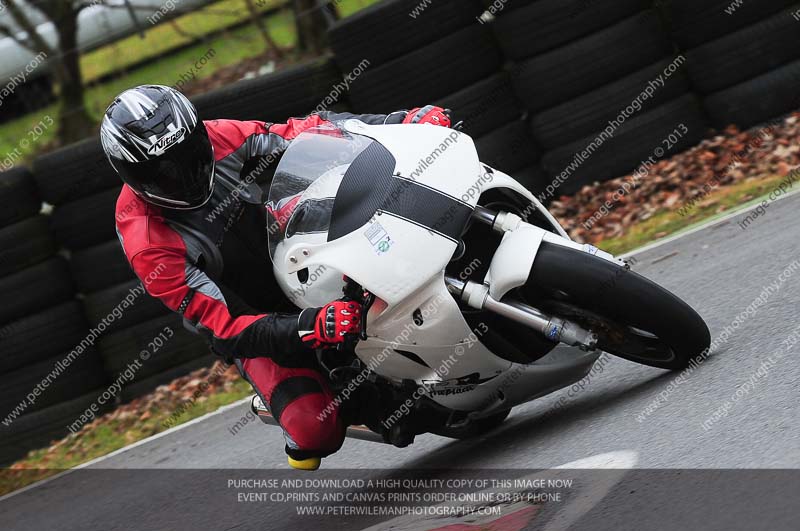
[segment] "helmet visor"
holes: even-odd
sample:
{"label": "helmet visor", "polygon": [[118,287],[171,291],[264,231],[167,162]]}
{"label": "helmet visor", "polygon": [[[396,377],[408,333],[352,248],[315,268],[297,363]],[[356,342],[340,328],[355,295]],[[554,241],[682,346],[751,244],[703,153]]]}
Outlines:
{"label": "helmet visor", "polygon": [[204,124],[200,121],[190,135],[183,141],[169,148],[165,152],[154,159],[140,162],[129,162],[114,158],[112,163],[124,182],[147,200],[157,205],[172,208],[196,208],[206,203],[212,192],[214,168],[213,151]]}

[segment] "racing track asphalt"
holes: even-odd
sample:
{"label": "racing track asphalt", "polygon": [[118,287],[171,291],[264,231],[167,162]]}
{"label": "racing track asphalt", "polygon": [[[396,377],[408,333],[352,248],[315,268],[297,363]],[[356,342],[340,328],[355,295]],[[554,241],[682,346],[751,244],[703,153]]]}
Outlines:
{"label": "racing track asphalt", "polygon": [[[680,528],[667,524],[686,517],[684,529],[701,520],[710,529],[727,514],[729,528],[760,528],[769,514],[772,529],[790,528],[789,503],[797,510],[799,488],[790,493],[778,482],[761,479],[759,509],[737,514],[753,491],[740,491],[723,513],[707,513],[691,503],[695,497],[666,488],[671,478],[688,475],[685,469],[797,468],[800,463],[797,392],[800,370],[794,360],[800,347],[787,350],[781,345],[799,323],[800,267],[781,282],[779,277],[794,260],[800,260],[800,228],[797,224],[800,194],[774,204],[745,231],[737,225],[746,213],[637,254],[635,270],[665,286],[699,310],[716,338],[772,282],[780,286],[754,313],[739,320],[733,334],[703,364],[675,387],[675,374],[611,358],[580,392],[564,390],[515,409],[503,427],[477,440],[457,442],[431,435],[422,436],[406,450],[360,440],[347,440],[342,451],[324,461],[324,469],[358,469],[360,477],[385,477],[394,469],[514,469],[517,473],[547,469],[599,454],[624,451],[636,469],[648,469],[592,507],[571,526],[580,529],[616,528]],[[253,421],[234,436],[229,430],[248,409],[242,405],[122,452],[77,471],[0,500],[0,526],[5,530],[85,529],[229,529],[244,530],[313,529],[317,531],[363,529],[389,518],[298,517],[292,504],[264,505],[239,503],[224,479],[236,475],[230,469],[250,470],[244,477],[298,477],[287,471],[280,430]],[[637,488],[657,499],[633,512],[631,502]],[[720,488],[713,472],[705,472],[696,489]],[[707,424],[714,411],[727,403],[727,414]],[[641,415],[660,395],[663,401],[645,419]],[[216,475],[204,475],[189,469],[221,469]],[[724,484],[739,482],[735,473],[728,473]],[[525,530],[543,527],[532,521]],[[436,529],[434,524],[413,529]],[[766,498],[778,504],[767,508]],[[552,411],[560,398],[563,407]]]}

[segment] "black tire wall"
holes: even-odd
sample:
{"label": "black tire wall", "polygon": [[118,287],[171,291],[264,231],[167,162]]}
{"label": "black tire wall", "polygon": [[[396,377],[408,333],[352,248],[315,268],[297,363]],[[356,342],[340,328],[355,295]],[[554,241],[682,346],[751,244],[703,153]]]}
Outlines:
{"label": "black tire wall", "polygon": [[519,118],[521,112],[519,103],[513,92],[510,75],[506,72],[501,72],[452,94],[445,96],[433,103],[453,111],[453,118],[456,122],[463,121],[463,131],[473,137],[477,137],[499,128]]}
{"label": "black tire wall", "polygon": [[8,323],[0,328],[0,373],[5,373],[35,363],[50,356],[54,356],[62,351],[67,352],[81,342],[86,336],[89,328],[80,303],[74,300],[48,308],[40,312]]}
{"label": "black tire wall", "polygon": [[353,81],[350,90],[350,100],[355,112],[384,113],[420,106],[445,96],[484,79],[498,71],[502,63],[502,56],[489,30],[479,23],[454,33],[382,65],[369,68]]}
{"label": "black tire wall", "polygon": [[0,323],[5,323],[36,312],[46,307],[53,306],[72,298],[74,293],[73,283],[67,261],[61,257],[53,257],[45,261],[7,276],[0,278],[0,298],[4,301],[0,305]]}
{"label": "black tire wall", "polygon": [[32,217],[0,229],[0,277],[14,273],[40,262],[54,254],[56,247],[49,225],[47,217],[41,215]]}
{"label": "black tire wall", "polygon": [[[528,110],[536,112],[549,108],[593,90],[652,64],[671,54],[674,49],[665,34],[659,17],[652,11],[644,11],[607,28],[561,47],[521,62],[518,66],[515,86],[518,94]],[[633,41],[637,46],[630,46]]]}
{"label": "black tire wall", "polygon": [[280,122],[292,117],[302,116],[319,106],[341,80],[341,75],[331,60],[321,59],[312,62],[296,66],[274,74],[237,82],[192,99],[201,118],[205,120],[222,119],[247,120],[261,120],[269,122]]}
{"label": "black tire wall", "polygon": [[82,198],[97,192],[119,186],[120,181],[103,152],[98,138],[90,138],[77,143],[37,157],[33,163],[33,173],[41,198],[49,204],[59,205]]}
{"label": "black tire wall", "polygon": [[[24,456],[29,449],[46,446],[50,441],[58,439],[69,433],[68,425],[81,416],[97,399],[106,389],[96,388],[74,398],[63,400],[53,406],[19,417],[8,426],[0,424],[0,466],[4,466]],[[98,416],[110,409],[114,404],[106,403],[98,407]]]}
{"label": "black tire wall", "polygon": [[499,13],[493,27],[497,39],[506,57],[513,60],[521,60],[567,44],[595,32],[611,26],[620,21],[650,7],[651,0],[615,0],[611,2],[576,0],[538,0],[512,10],[506,8]]}
{"label": "black tire wall", "polygon": [[[57,355],[4,374],[5,383],[0,390],[0,410],[4,416],[14,409],[31,393],[33,389],[51,374],[58,374],[56,378],[51,378],[49,383],[25,410],[26,414],[44,409],[81,395],[106,384],[107,380],[104,374],[96,350],[90,348],[78,354],[70,364],[64,362],[69,350]],[[64,419],[66,425],[73,419]]]}
{"label": "black tire wall", "polygon": [[438,1],[429,3],[424,10],[419,11],[420,0],[398,0],[379,2],[335,23],[327,34],[337,63],[344,74],[362,65],[378,66],[420,48],[469,25],[475,24],[477,18],[483,10],[476,0]]}
{"label": "black tire wall", "polygon": [[31,173],[25,168],[16,168],[0,173],[0,228],[17,222],[34,215],[40,210],[42,202],[37,193],[36,186]]}
{"label": "black tire wall", "polygon": [[[546,153],[543,158],[543,164],[548,175],[554,179],[567,170],[569,177],[558,189],[557,194],[562,195],[573,193],[585,185],[632,173],[646,160],[651,157],[656,160],[672,155],[695,145],[707,135],[708,123],[699,102],[694,95],[687,95],[645,113],[639,114],[625,122],[610,139],[605,140],[597,150],[576,165],[578,154],[582,153],[598,136],[593,135]],[[681,128],[682,123],[687,132],[682,134],[674,145],[662,143],[675,131]]]}
{"label": "black tire wall", "polygon": [[694,86],[699,92],[706,94],[729,87],[775,69],[800,57],[800,22],[786,9],[768,18],[690,50],[686,52],[689,75]]}
{"label": "black tire wall", "polygon": [[[581,96],[541,112],[532,118],[531,123],[535,138],[544,148],[551,149],[564,145],[602,129],[611,121],[617,119],[620,111],[627,108],[642,92],[645,87],[665,71],[677,58],[669,57]],[[689,92],[689,83],[683,70],[681,69],[664,81],[664,85],[655,89],[653,96],[643,101],[639,112],[645,112]]]}
{"label": "black tire wall", "polygon": [[81,293],[92,293],[134,279],[135,275],[127,260],[119,240],[115,239],[97,245],[73,252],[71,256],[71,271],[77,290]]}
{"label": "black tire wall", "polygon": [[[705,106],[715,128],[721,129],[731,124],[737,124],[743,128],[749,128],[767,120],[797,109],[800,105],[800,93],[797,88],[800,84],[800,61],[796,61],[777,69],[708,96],[705,100]],[[769,97],[763,96],[769,93]]]}
{"label": "black tire wall", "polygon": [[734,32],[739,29],[764,19],[780,10],[796,4],[796,0],[758,0],[750,2],[741,2],[731,15],[726,10],[732,7],[732,0],[668,0],[662,3],[668,19],[673,39],[681,49],[687,50]]}
{"label": "black tire wall", "polygon": [[108,190],[56,207],[52,216],[52,225],[55,236],[60,245],[71,250],[80,250],[115,238],[115,205],[120,192],[120,187],[115,187]]}

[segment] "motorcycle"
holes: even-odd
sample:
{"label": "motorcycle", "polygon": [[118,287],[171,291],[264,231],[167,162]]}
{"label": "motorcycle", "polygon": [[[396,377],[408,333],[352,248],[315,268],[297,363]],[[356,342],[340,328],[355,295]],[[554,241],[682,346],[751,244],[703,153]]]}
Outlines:
{"label": "motorcycle", "polygon": [[[704,321],[689,305],[658,285],[630,270],[627,263],[593,246],[576,243],[531,192],[507,174],[481,163],[471,137],[458,131],[429,125],[369,125],[352,120],[303,132],[289,147],[276,170],[269,192],[269,245],[276,279],[287,297],[299,308],[317,307],[345,295],[364,304],[362,334],[340,350],[317,352],[319,364],[351,425],[363,424],[377,440],[403,447],[425,432],[456,438],[474,437],[500,425],[512,408],[573,384],[586,376],[603,351],[651,367],[680,371],[709,348],[710,334]],[[269,409],[256,398],[253,410],[266,417]],[[575,348],[553,350],[559,344]]]}

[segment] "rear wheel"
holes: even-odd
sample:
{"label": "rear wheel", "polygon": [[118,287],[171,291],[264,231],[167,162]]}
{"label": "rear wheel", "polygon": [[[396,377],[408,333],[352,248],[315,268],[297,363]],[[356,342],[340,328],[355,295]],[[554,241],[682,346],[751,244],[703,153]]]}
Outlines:
{"label": "rear wheel", "polygon": [[668,291],[647,279],[625,268],[584,252],[543,242],[535,259],[528,285],[518,290],[517,295],[542,311],[577,323],[598,334],[598,348],[615,355],[644,365],[673,370],[682,370],[693,360],[705,354],[710,344],[710,333],[704,321],[690,306]]}

